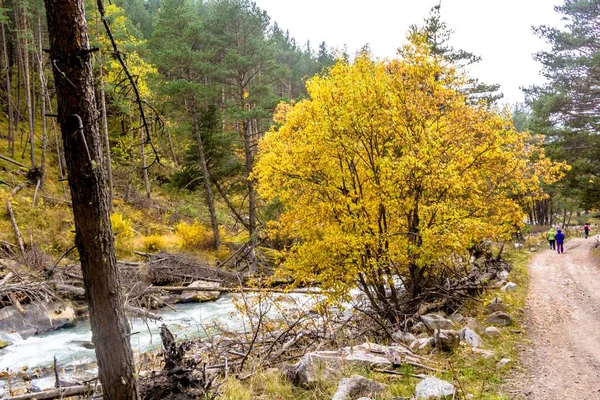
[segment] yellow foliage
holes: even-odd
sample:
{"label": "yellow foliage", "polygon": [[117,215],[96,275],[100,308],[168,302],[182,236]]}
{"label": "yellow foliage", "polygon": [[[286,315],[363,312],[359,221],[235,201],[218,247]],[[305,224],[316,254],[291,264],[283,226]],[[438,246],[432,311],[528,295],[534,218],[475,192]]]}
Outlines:
{"label": "yellow foliage", "polygon": [[517,200],[541,195],[540,184],[555,182],[565,166],[546,159],[538,141],[529,134],[515,131],[509,114],[490,111],[484,104],[470,105],[460,89],[464,79],[432,56],[423,40],[414,40],[402,50],[399,59],[375,61],[363,54],[352,63],[340,61],[325,75],[315,77],[306,83],[309,98],[294,105],[280,105],[275,120],[281,125],[270,130],[260,144],[254,176],[258,181],[260,194],[270,200],[278,199],[286,210],[277,222],[270,225],[271,232],[296,239],[286,258],[286,264],[299,281],[320,283],[326,288],[344,295],[358,281],[364,291],[373,286],[385,291],[396,286],[391,277],[400,277],[410,289],[418,288],[422,279],[435,271],[434,265],[447,265],[451,257],[466,255],[466,249],[486,238],[496,239],[507,238],[515,228],[522,225],[524,216]]}
{"label": "yellow foliage", "polygon": [[185,249],[191,249],[202,250],[211,248],[214,244],[214,238],[211,230],[195,220],[193,224],[182,222],[177,225],[175,229],[175,234],[180,238],[180,246]]}
{"label": "yellow foliage", "polygon": [[132,228],[132,221],[118,212],[111,213],[111,224],[113,232],[115,236],[115,246],[117,255],[122,256],[127,255],[133,251],[133,239],[135,234]]}
{"label": "yellow foliage", "polygon": [[164,237],[159,235],[151,235],[142,237],[142,246],[145,251],[152,252],[158,252],[162,250],[166,247],[167,243]]}

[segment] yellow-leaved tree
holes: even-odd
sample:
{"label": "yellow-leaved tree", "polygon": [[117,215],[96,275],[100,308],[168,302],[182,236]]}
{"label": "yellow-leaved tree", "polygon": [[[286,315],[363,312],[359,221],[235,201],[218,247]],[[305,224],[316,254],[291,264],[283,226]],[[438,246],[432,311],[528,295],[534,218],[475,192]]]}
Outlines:
{"label": "yellow-leaved tree", "polygon": [[463,78],[433,57],[422,37],[415,36],[395,60],[376,61],[363,54],[353,62],[340,61],[325,74],[307,82],[309,98],[294,104],[281,104],[276,117],[277,126],[270,130],[261,142],[255,173],[261,196],[281,202],[284,212],[272,227],[278,234],[295,240],[287,253],[286,266],[300,282],[318,283],[339,297],[347,294],[350,288],[357,287],[365,293],[374,309],[382,316],[393,319],[404,300],[417,297],[440,269],[448,267],[453,259],[467,255],[467,249],[487,238],[504,239],[523,223],[524,215],[518,203],[524,196],[541,195],[540,184],[553,182],[560,177],[562,165],[549,162],[530,134],[514,131],[509,115],[490,111],[483,105],[469,105],[460,90]]}

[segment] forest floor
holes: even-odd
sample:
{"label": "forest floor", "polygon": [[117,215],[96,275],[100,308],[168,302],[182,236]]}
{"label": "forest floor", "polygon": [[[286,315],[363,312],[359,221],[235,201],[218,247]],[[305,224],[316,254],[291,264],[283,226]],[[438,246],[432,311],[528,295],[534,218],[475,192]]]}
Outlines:
{"label": "forest floor", "polygon": [[530,290],[527,302],[525,325],[530,342],[523,350],[521,356],[523,371],[516,376],[513,382],[515,398],[532,400],[561,399],[595,400],[600,399],[600,266],[594,255],[596,236],[589,239],[577,238],[566,241],[564,254],[558,254],[554,251],[545,248],[531,258],[529,265]]}

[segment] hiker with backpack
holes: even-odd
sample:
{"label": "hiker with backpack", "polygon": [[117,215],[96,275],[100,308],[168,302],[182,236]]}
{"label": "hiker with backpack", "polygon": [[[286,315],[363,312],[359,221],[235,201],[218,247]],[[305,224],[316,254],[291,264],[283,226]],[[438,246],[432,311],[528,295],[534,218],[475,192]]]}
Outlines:
{"label": "hiker with backpack", "polygon": [[590,231],[590,227],[587,222],[584,226],[584,233],[585,239],[589,239],[588,238]]}

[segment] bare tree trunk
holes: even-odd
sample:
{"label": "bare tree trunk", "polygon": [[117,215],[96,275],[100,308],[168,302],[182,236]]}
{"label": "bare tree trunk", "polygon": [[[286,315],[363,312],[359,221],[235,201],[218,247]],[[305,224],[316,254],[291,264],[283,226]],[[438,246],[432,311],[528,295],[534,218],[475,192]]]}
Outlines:
{"label": "bare tree trunk", "polygon": [[[11,155],[12,158],[14,158],[14,142],[13,119],[12,100],[11,79],[11,68],[9,59],[8,54],[8,50],[6,40],[5,26],[1,23],[1,28],[3,52],[3,57],[5,74],[5,79],[7,102],[7,111],[8,147],[8,151]],[[0,1],[0,7],[4,7],[4,1]]]}
{"label": "bare tree trunk", "polygon": [[174,148],[173,144],[172,137],[170,129],[166,128],[170,149],[172,157],[174,164],[177,168],[178,165],[178,162]]}
{"label": "bare tree trunk", "polygon": [[38,13],[38,45],[39,43],[38,52],[39,50],[38,59],[40,87],[40,110],[42,126],[42,143],[41,166],[41,173],[40,182],[42,189],[44,186],[46,174],[45,172],[46,164],[47,138],[46,113],[46,82],[44,74],[43,61],[43,42],[41,16]]}
{"label": "bare tree trunk", "polygon": [[106,106],[105,91],[103,73],[103,60],[100,54],[99,59],[100,87],[101,107],[101,113],[106,159],[106,166],[108,183],[109,203],[109,210],[112,211],[113,191],[113,181],[111,157],[111,153],[107,117]]}
{"label": "bare tree trunk", "polygon": [[34,125],[30,77],[29,62],[29,45],[27,35],[28,26],[26,13],[23,8],[19,14],[21,20],[19,32],[22,39],[21,48],[23,71],[25,90],[26,105],[28,114],[29,134],[30,156],[32,169],[36,167],[35,162],[35,152],[34,142],[35,138],[34,131]]}
{"label": "bare tree trunk", "polygon": [[217,249],[220,247],[220,237],[214,204],[214,200],[211,187],[211,180],[205,156],[205,152],[199,128],[198,117],[194,98],[192,101],[191,107],[192,121],[192,128],[194,137],[195,137],[200,159],[200,164],[203,176],[205,197],[209,211],[214,241],[214,248]]}
{"label": "bare tree trunk", "polygon": [[[140,128],[140,150],[141,164],[142,176],[145,188],[146,196],[149,200],[151,197],[151,191],[146,162],[145,153],[146,135],[144,130]],[[141,121],[141,125],[145,122]]]}
{"label": "bare tree trunk", "polygon": [[129,341],[130,329],[126,319],[116,262],[113,236],[110,221],[105,175],[102,165],[101,141],[96,120],[97,111],[92,78],[91,58],[83,0],[45,0],[50,41],[50,57],[53,63],[55,85],[57,92],[59,122],[61,127],[69,180],[76,231],[75,241],[79,252],[90,315],[90,319],[104,398],[108,400],[137,400],[138,396],[136,387],[133,357]]}

